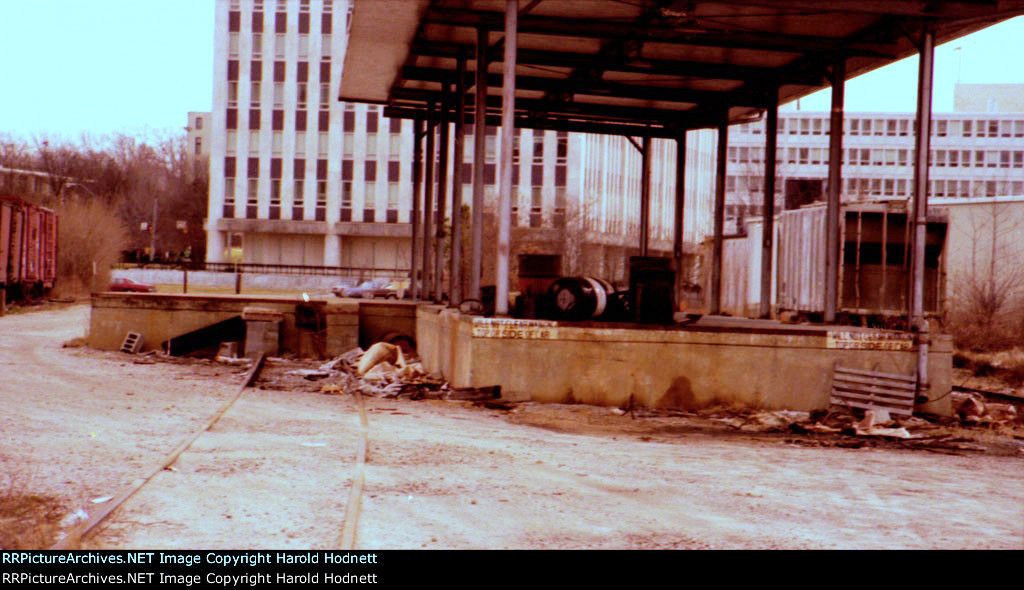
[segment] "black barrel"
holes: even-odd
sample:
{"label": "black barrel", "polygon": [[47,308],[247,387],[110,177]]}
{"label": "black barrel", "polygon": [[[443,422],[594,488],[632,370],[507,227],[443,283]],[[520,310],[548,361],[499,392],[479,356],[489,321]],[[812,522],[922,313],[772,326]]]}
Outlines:
{"label": "black barrel", "polygon": [[604,280],[590,277],[563,277],[554,282],[549,291],[549,297],[552,304],[551,314],[554,319],[576,321],[580,321],[599,318],[609,310],[614,289],[611,284]]}
{"label": "black barrel", "polygon": [[671,324],[673,320],[675,293],[675,274],[672,268],[672,259],[659,257],[630,257],[629,262],[630,299],[634,320],[639,323]]}

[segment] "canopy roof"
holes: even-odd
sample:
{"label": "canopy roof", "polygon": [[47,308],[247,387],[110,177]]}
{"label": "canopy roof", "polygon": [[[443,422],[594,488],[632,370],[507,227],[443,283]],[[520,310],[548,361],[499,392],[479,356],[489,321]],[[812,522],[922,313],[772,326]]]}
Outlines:
{"label": "canopy roof", "polygon": [[[1024,0],[911,1],[907,0],[762,0],[705,1],[683,0],[519,0],[515,105],[517,126],[591,132],[676,137],[680,130],[718,125],[726,115],[731,123],[746,120],[774,104],[787,102],[829,86],[831,65],[844,58],[847,79],[916,53],[923,28],[932,26],[939,44],[1024,13]],[[455,84],[458,59],[466,60],[468,86],[472,84],[478,28],[488,30],[488,110],[496,114],[500,108],[505,0],[354,0],[349,43],[339,95],[340,100],[387,104],[390,117],[423,117],[428,105],[440,101],[443,84]]]}

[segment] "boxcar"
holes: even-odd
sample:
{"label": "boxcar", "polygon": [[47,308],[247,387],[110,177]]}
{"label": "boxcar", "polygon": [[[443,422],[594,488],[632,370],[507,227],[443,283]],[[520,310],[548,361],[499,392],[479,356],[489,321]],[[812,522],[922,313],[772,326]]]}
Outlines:
{"label": "boxcar", "polygon": [[19,197],[0,195],[0,288],[5,289],[7,298],[11,300],[40,297],[51,289],[56,281],[57,232],[57,216],[53,210],[32,203]]}

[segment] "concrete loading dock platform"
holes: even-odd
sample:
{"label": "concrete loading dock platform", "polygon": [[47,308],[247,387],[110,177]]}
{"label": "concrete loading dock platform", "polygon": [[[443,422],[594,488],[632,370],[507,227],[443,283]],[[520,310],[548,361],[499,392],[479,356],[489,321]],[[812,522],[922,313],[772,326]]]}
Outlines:
{"label": "concrete loading dock platform", "polygon": [[365,347],[382,339],[404,337],[415,343],[415,304],[408,302],[392,302],[314,299],[309,301],[291,297],[98,293],[93,295],[88,343],[91,347],[103,350],[118,350],[128,332],[141,333],[143,340],[141,351],[162,350],[161,345],[171,339],[222,321],[241,316],[246,308],[256,307],[281,312],[279,352],[303,357],[322,358],[335,356],[361,345]]}
{"label": "concrete loading dock platform", "polygon": [[[624,406],[630,403],[640,406],[693,409],[721,401],[769,409],[813,410],[828,407],[831,373],[836,363],[849,368],[913,375],[918,354],[912,334],[847,326],[793,325],[775,321],[706,316],[693,323],[664,326],[646,324],[507,319],[465,314],[443,306],[412,302],[331,301],[265,297],[103,293],[93,295],[89,345],[102,350],[118,350],[127,332],[143,334],[143,350],[156,350],[168,339],[242,314],[246,307],[257,306],[281,312],[280,351],[307,357],[330,357],[398,334],[413,340],[426,370],[441,375],[456,387],[501,386],[504,398],[558,403],[577,402],[599,405]],[[953,343],[949,336],[934,336],[929,356],[930,398],[939,400],[919,407],[922,411],[949,415]],[[300,308],[319,310],[324,319],[322,335],[302,326]]]}
{"label": "concrete loading dock platform", "polygon": [[[694,409],[720,401],[770,409],[814,410],[827,408],[833,365],[913,376],[918,356],[912,333],[843,326],[785,324],[776,321],[707,316],[694,323],[665,326],[589,322],[583,323],[489,318],[467,315],[439,306],[421,305],[417,311],[417,329],[424,368],[441,373],[456,387],[501,386],[504,397],[545,402],[624,406],[630,403],[641,406]],[[947,415],[952,411],[947,393],[951,390],[952,340],[950,336],[934,336],[929,357],[929,371],[932,379],[929,397],[938,401],[917,407],[921,411]]]}

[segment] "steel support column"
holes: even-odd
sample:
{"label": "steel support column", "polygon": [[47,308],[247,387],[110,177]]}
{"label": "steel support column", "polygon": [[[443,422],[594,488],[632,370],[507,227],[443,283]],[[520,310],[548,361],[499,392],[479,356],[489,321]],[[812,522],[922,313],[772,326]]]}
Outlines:
{"label": "steel support column", "polygon": [[914,208],[914,232],[911,303],[911,329],[917,329],[918,356],[917,361],[917,394],[927,398],[930,387],[928,376],[929,325],[924,315],[924,285],[928,195],[928,167],[929,163],[935,33],[929,28],[925,28],[920,49],[916,128],[916,142]]}
{"label": "steel support column", "polygon": [[507,315],[509,308],[509,274],[512,174],[513,144],[515,133],[514,113],[515,109],[515,75],[517,38],[518,0],[506,0],[503,72],[502,127],[500,160],[501,178],[498,199],[498,241],[496,267],[496,290],[495,313],[499,315]]}
{"label": "steel support column", "polygon": [[674,266],[676,273],[676,284],[674,305],[677,310],[679,302],[682,295],[682,289],[684,270],[683,265],[684,247],[685,191],[686,133],[684,129],[676,139],[677,150],[675,176],[675,191],[673,223],[673,250]]}
{"label": "steel support column", "polygon": [[444,224],[448,186],[449,115],[450,99],[449,84],[445,83],[442,87],[442,97],[439,122],[440,132],[438,167],[437,205],[435,222],[434,285],[433,299],[435,303],[441,303],[443,298],[444,284],[443,278],[444,272],[444,237],[445,231]]}
{"label": "steel support column", "polygon": [[778,93],[776,88],[773,92],[773,104],[767,109],[766,126],[766,138],[764,160],[763,210],[762,219],[761,284],[760,297],[760,318],[771,318],[771,312],[774,238],[774,221],[776,174],[776,154],[778,114]]}
{"label": "steel support column", "polygon": [[484,169],[486,153],[485,141],[486,125],[487,71],[488,32],[485,28],[477,28],[474,118],[473,194],[471,225],[471,261],[469,291],[469,298],[481,302],[482,248],[482,236],[484,193]]}
{"label": "steel support column", "polygon": [[423,291],[422,286],[423,274],[420,263],[418,241],[421,230],[421,199],[423,194],[422,177],[422,143],[424,132],[424,123],[422,119],[414,119],[413,183],[412,207],[411,222],[412,226],[411,255],[411,272],[410,295],[411,300],[417,300]]}
{"label": "steel support column", "polygon": [[456,86],[455,125],[455,137],[453,158],[452,187],[452,222],[449,281],[449,305],[456,307],[462,302],[462,247],[462,192],[463,184],[462,173],[464,156],[465,130],[464,120],[465,114],[466,90],[465,80],[466,62],[465,57],[459,57],[457,61],[458,78]]}
{"label": "steel support column", "polygon": [[724,221],[728,122],[728,111],[726,110],[723,114],[718,126],[718,138],[715,192],[711,273],[709,289],[709,313],[713,315],[721,314],[721,286]]}
{"label": "steel support column", "polygon": [[432,103],[428,106],[426,132],[427,142],[425,160],[424,189],[424,215],[422,257],[423,263],[423,289],[422,296],[425,300],[430,298],[432,293],[432,275],[433,267],[431,263],[433,228],[433,218],[434,206],[433,202],[434,186],[434,171],[436,166],[435,151],[435,137],[436,115],[435,105]]}
{"label": "steel support column", "polygon": [[826,213],[825,293],[824,318],[825,323],[832,323],[836,321],[838,302],[840,251],[839,237],[840,227],[840,199],[842,179],[841,173],[843,124],[844,114],[845,58],[839,58],[832,66],[831,84],[832,88],[829,147],[828,191]]}
{"label": "steel support column", "polygon": [[643,138],[643,146],[641,150],[641,191],[640,214],[640,239],[639,244],[640,256],[647,256],[649,249],[650,223],[650,176],[651,164],[650,160],[651,144],[651,138],[650,134],[645,134]]}

